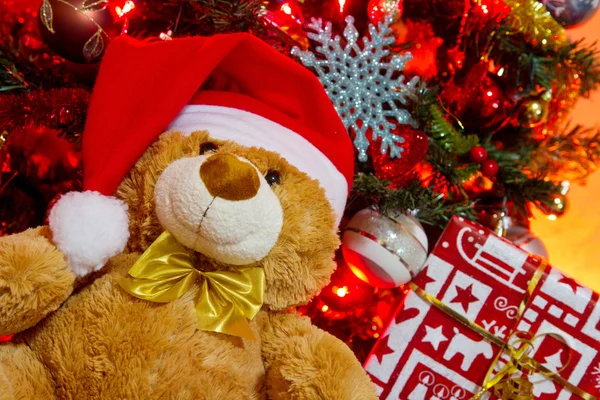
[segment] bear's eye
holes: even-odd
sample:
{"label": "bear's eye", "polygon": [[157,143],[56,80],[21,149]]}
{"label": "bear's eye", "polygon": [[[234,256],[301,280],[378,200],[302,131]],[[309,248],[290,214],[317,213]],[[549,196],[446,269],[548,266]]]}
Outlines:
{"label": "bear's eye", "polygon": [[199,150],[199,155],[203,155],[203,154],[216,151],[218,148],[219,147],[215,144],[211,142],[205,142],[201,144]]}
{"label": "bear's eye", "polygon": [[270,186],[277,185],[281,183],[281,175],[279,171],[275,170],[270,170],[266,172],[265,178],[267,182]]}

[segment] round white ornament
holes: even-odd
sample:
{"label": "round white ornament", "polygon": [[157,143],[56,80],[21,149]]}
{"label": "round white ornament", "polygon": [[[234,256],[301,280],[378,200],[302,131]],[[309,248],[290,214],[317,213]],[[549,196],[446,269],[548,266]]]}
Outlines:
{"label": "round white ornament", "polygon": [[516,225],[508,228],[506,235],[506,238],[522,249],[531,254],[538,255],[546,259],[549,259],[549,254],[542,240],[533,233],[528,228]]}
{"label": "round white ornament", "polygon": [[422,226],[413,215],[395,212],[384,215],[371,208],[367,208],[358,212],[349,222],[344,232],[342,240],[342,249],[345,261],[355,274],[361,279],[373,286],[385,288],[397,287],[410,281],[423,269],[427,256],[428,240]]}

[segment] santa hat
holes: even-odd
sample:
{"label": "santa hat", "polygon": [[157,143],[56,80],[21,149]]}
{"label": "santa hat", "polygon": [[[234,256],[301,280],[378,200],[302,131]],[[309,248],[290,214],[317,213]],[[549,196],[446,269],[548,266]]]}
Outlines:
{"label": "santa hat", "polygon": [[142,154],[168,127],[188,133],[197,130],[207,130],[217,139],[232,140],[242,145],[260,147],[280,154],[299,169],[320,182],[339,220],[342,214],[353,175],[353,151],[350,139],[326,92],[313,74],[300,65],[248,33],[150,42],[141,42],[129,37],[119,37],[112,42],[103,59],[92,97],[82,143],[85,192],[63,195],[51,211],[49,221],[55,243],[65,255],[76,274],[82,275],[102,267],[109,258],[122,252],[128,239],[128,220],[126,204],[111,196]]}

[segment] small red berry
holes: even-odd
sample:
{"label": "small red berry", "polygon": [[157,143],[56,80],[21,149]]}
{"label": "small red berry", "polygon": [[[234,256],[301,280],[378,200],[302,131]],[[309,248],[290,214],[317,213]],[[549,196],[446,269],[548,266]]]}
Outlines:
{"label": "small red berry", "polygon": [[497,162],[493,160],[485,160],[481,165],[481,171],[483,175],[487,177],[491,177],[495,176],[498,172],[499,168],[499,166]]}
{"label": "small red berry", "polygon": [[470,157],[472,161],[477,163],[481,163],[487,159],[487,152],[483,146],[474,146],[470,151]]}

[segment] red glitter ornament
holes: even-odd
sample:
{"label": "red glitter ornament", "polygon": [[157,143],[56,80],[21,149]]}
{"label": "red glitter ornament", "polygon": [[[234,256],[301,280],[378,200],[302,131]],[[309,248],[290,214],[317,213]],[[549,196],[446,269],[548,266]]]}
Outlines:
{"label": "red glitter ornament", "polygon": [[481,171],[484,176],[488,177],[492,177],[496,175],[498,173],[499,167],[498,163],[494,160],[485,160],[481,165]]}
{"label": "red glitter ornament", "polygon": [[426,134],[410,127],[411,126],[403,125],[394,133],[404,139],[404,143],[400,144],[403,150],[399,158],[392,158],[387,154],[381,154],[380,150],[381,144],[381,139],[371,143],[369,148],[375,174],[378,178],[388,180],[396,183],[404,178],[404,175],[423,159],[427,152],[428,148],[428,138]]}
{"label": "red glitter ornament", "polygon": [[472,161],[477,163],[481,163],[486,160],[488,155],[487,152],[483,146],[474,146],[470,151],[470,157]]}
{"label": "red glitter ornament", "polygon": [[475,100],[474,105],[477,110],[483,118],[490,118],[498,116],[496,115],[502,114],[502,92],[496,83],[492,80],[488,74],[480,83],[480,90],[478,95]]}

